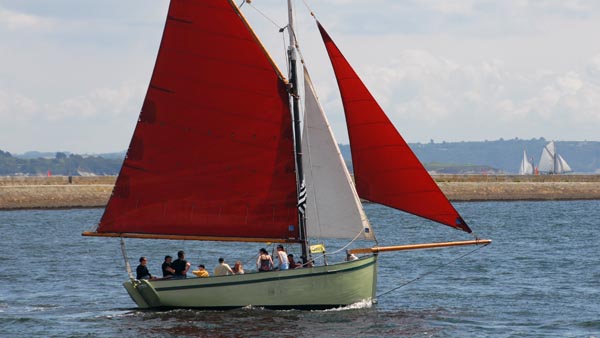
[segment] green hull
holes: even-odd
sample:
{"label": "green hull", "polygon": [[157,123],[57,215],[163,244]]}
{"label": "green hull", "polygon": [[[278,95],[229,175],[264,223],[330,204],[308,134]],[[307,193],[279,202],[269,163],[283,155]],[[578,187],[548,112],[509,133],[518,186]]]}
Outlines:
{"label": "green hull", "polygon": [[374,300],[376,290],[377,256],[373,255],[354,261],[324,266],[291,270],[205,278],[191,278],[176,280],[142,280],[126,281],[124,285],[131,297],[140,308],[185,308],[228,309],[249,306],[284,309],[294,308],[299,309],[319,309],[330,308],[352,304],[365,300]]}

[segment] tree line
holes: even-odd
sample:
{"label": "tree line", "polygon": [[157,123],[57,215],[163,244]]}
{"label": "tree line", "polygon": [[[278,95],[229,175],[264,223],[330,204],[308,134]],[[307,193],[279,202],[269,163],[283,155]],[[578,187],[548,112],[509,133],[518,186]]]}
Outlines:
{"label": "tree line", "polygon": [[106,158],[99,156],[85,156],[74,154],[68,154],[61,152],[57,152],[54,158],[20,158],[12,155],[8,152],[0,150],[0,175],[4,176],[21,175],[37,176],[50,174],[53,175],[76,176],[85,175],[117,175],[123,162],[123,158]]}
{"label": "tree line", "polygon": [[[525,140],[516,138],[509,140],[504,140],[468,142],[447,142],[411,143],[409,146],[429,171],[451,174],[480,173],[500,173],[513,174],[517,173],[522,159],[524,149],[534,160],[534,166],[538,163],[543,148],[549,141],[543,138]],[[44,157],[30,158],[26,156],[14,156],[7,152],[0,150],[0,175],[4,176],[13,175],[45,175],[49,172],[54,175],[117,175],[123,162],[124,153],[86,156],[57,152],[52,158]],[[600,173],[600,141],[556,141],[557,151],[569,164],[575,173]],[[352,170],[350,145],[340,145],[340,149],[351,172]]]}

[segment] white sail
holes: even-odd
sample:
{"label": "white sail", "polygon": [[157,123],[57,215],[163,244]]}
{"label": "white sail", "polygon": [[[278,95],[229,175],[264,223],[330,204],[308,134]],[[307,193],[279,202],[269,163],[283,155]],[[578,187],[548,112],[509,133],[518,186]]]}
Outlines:
{"label": "white sail", "polygon": [[353,239],[361,232],[363,233],[357,238],[368,239],[374,239],[374,235],[352,181],[326,117],[318,100],[306,68],[304,68],[305,88],[305,111],[302,143],[303,149],[303,161],[307,186],[307,231],[308,237],[317,238],[346,238]]}
{"label": "white sail", "polygon": [[543,148],[541,156],[538,167],[539,172],[554,173],[555,146],[553,140]]}
{"label": "white sail", "polygon": [[532,163],[528,158],[526,151],[524,149],[523,159],[521,163],[521,164],[519,172],[520,175],[533,175],[534,173],[534,168]]}
{"label": "white sail", "polygon": [[558,172],[556,173],[563,173],[572,171],[571,167],[568,164],[561,155],[557,154],[557,158],[556,160]]}
{"label": "white sail", "polygon": [[572,170],[565,160],[558,154],[557,154],[555,145],[553,140],[544,147],[540,160],[539,167],[539,171],[551,174],[561,174]]}

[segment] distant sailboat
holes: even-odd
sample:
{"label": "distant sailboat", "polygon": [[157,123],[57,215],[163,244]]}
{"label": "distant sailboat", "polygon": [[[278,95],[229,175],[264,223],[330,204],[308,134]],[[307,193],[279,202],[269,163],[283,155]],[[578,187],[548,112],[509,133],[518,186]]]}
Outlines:
{"label": "distant sailboat", "polygon": [[561,174],[572,171],[571,167],[568,164],[564,159],[564,158],[557,153],[555,145],[553,141],[552,141],[543,148],[540,160],[538,170],[543,173],[552,174]]}
{"label": "distant sailboat", "polygon": [[524,150],[523,153],[523,158],[520,167],[519,171],[519,175],[534,175],[533,157],[532,156],[530,160],[527,155],[526,150]]}

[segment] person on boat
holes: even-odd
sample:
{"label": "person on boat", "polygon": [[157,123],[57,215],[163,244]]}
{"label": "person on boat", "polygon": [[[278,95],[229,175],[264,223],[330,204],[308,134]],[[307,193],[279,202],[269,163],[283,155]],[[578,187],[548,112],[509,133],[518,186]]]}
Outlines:
{"label": "person on boat", "polygon": [[234,273],[230,266],[229,265],[225,263],[224,258],[220,257],[218,260],[219,264],[215,269],[214,271],[214,275],[216,276],[220,276],[233,275]]}
{"label": "person on boat", "polygon": [[258,259],[256,263],[258,271],[261,272],[269,271],[273,270],[273,265],[274,267],[273,261],[271,257],[265,248],[261,248],[259,251],[259,255]]}
{"label": "person on boat", "polygon": [[206,270],[204,265],[200,264],[199,266],[198,264],[198,270],[196,270],[192,271],[192,272],[195,276],[204,278],[210,276],[208,271]]}
{"label": "person on boat", "polygon": [[147,267],[147,261],[146,257],[143,256],[139,258],[139,260],[140,264],[137,266],[136,271],[136,279],[140,280],[143,279],[154,279],[154,278],[150,273]]}
{"label": "person on boat", "polygon": [[185,278],[187,277],[187,273],[190,267],[190,263],[185,260],[185,254],[182,250],[177,253],[178,259],[172,262],[171,267],[175,270],[173,279],[174,278]]}
{"label": "person on boat", "polygon": [[242,265],[241,261],[236,261],[232,270],[233,270],[234,274],[243,274],[245,273]]}
{"label": "person on boat", "polygon": [[287,255],[289,264],[289,269],[294,269],[298,268],[302,266],[302,264],[295,261],[293,254],[289,254]]}
{"label": "person on boat", "polygon": [[300,257],[302,258],[302,262],[306,261],[306,263],[302,264],[301,267],[305,267],[309,268],[313,267],[313,265],[314,261],[312,259],[308,260],[306,259],[304,255]]}
{"label": "person on boat", "polygon": [[163,278],[167,279],[168,278],[172,278],[175,274],[175,269],[172,268],[172,256],[169,255],[165,256],[164,261],[162,264],[162,270]]}
{"label": "person on boat", "polygon": [[358,257],[352,253],[350,253],[348,252],[346,257],[346,261],[351,261],[358,260]]}
{"label": "person on boat", "polygon": [[283,245],[279,244],[277,247],[277,251],[278,269],[281,270],[288,270],[289,268],[289,263],[288,259],[287,254],[284,249]]}

